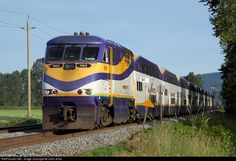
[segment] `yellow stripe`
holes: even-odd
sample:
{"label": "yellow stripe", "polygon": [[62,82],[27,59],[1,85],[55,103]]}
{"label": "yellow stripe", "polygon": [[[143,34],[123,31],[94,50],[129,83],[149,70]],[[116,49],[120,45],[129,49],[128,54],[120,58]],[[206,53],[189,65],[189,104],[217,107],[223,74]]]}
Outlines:
{"label": "yellow stripe", "polygon": [[[100,73],[109,73],[108,69],[111,69],[112,72],[110,73],[115,74],[119,74],[117,75],[124,73],[128,68],[129,67],[125,61],[125,57],[123,57],[121,61],[116,65],[115,66],[103,63],[94,63],[86,62],[84,63],[91,64],[91,67],[87,68],[80,68],[76,67],[76,69],[72,70],[65,70],[62,68],[51,68],[50,69],[49,64],[45,64],[45,74],[58,80],[68,82],[75,81],[93,74]],[[77,64],[79,64],[78,62]]]}
{"label": "yellow stripe", "polygon": [[[163,104],[158,104],[158,106],[161,106],[168,107],[166,106],[175,107],[179,105],[175,104],[165,104],[161,105]],[[140,102],[142,103],[137,103],[137,106],[144,106],[144,102]],[[183,106],[188,107],[190,105],[181,105],[181,108]]]}
{"label": "yellow stripe", "polygon": [[[123,98],[135,99],[134,98],[134,96],[132,96],[121,94],[112,94],[112,97]],[[95,93],[94,96],[102,96],[107,97],[110,96],[106,93]]]}

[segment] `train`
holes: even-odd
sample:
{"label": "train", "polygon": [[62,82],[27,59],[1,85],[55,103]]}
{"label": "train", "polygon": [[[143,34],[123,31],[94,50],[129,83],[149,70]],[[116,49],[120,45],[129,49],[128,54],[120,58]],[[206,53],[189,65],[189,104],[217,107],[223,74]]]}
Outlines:
{"label": "train", "polygon": [[113,124],[122,124],[144,119],[146,111],[147,117],[154,118],[162,116],[183,115],[200,111],[205,111],[213,108],[213,97],[210,92],[205,91],[194,84],[162,67],[143,57],[134,53],[129,49],[115,42],[82,32],[67,36],[59,36],[52,39],[47,42],[44,64],[44,70],[42,87],[43,103],[42,107],[43,113],[43,130],[59,130],[82,129],[91,129],[104,127]]}

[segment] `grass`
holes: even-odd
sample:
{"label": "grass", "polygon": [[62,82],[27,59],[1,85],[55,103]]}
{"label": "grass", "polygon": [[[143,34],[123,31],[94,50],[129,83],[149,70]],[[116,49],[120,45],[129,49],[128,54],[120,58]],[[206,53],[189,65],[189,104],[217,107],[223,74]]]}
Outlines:
{"label": "grass", "polygon": [[[26,106],[0,106],[0,110],[26,110],[29,108]],[[38,109],[38,110],[43,108],[40,107],[42,106],[32,106],[32,109]]]}
{"label": "grass", "polygon": [[109,145],[104,147],[98,148],[94,150],[82,153],[82,154],[79,155],[82,156],[122,156],[120,155],[126,156],[130,154],[133,155],[129,152],[131,152],[131,148],[130,150],[123,144],[118,144],[116,145]]}
{"label": "grass", "polygon": [[195,116],[190,120],[185,121],[177,123],[172,123],[162,124],[161,126],[157,126],[149,130],[145,131],[144,136],[142,142],[140,141],[141,133],[134,135],[131,139],[126,142],[121,143],[116,145],[111,145],[80,154],[76,155],[83,156],[236,156],[236,141],[236,129],[235,124],[236,118],[232,115],[227,115],[221,112],[217,112],[215,113],[211,113],[204,116]]}
{"label": "grass", "polygon": [[38,108],[33,108],[32,111],[32,119],[28,119],[27,116],[27,108],[14,109],[11,107],[9,107],[9,109],[4,108],[0,108],[0,127],[9,126],[19,125],[28,124],[37,123],[41,123],[42,117],[42,110]]}
{"label": "grass", "polygon": [[143,142],[138,144],[135,151],[137,151],[137,155],[141,156],[145,155],[146,156],[230,156],[233,152],[232,146],[225,149],[223,145],[224,143],[228,143],[229,139],[222,140],[218,138],[214,138],[206,135],[204,131],[191,127],[189,127],[180,123],[181,124],[171,124],[154,128],[152,130],[145,132],[145,138]]}

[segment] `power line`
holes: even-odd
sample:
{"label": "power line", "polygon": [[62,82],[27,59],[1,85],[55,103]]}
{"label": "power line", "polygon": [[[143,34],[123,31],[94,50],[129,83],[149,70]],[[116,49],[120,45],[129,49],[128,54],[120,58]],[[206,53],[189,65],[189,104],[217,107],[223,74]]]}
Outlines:
{"label": "power line", "polygon": [[20,27],[22,27],[22,25],[17,24],[9,22],[4,21],[0,21],[1,24],[10,25]]}
{"label": "power line", "polygon": [[0,27],[11,28],[19,28],[15,26],[13,26],[6,25],[2,24],[4,25],[0,24]]}
{"label": "power line", "polygon": [[31,15],[30,16],[31,18],[41,24],[51,29],[64,34],[68,34],[67,33],[54,27],[50,26],[43,22],[39,20]]}
{"label": "power line", "polygon": [[[61,30],[51,26],[45,23],[31,15],[29,15],[33,20],[49,28],[53,30],[64,34],[69,34]],[[28,15],[28,14],[20,12],[13,11],[9,10],[3,9],[0,8],[0,11],[6,12],[19,15],[24,15],[24,16]],[[48,35],[52,36],[52,35],[45,32],[45,31],[41,31]]]}
{"label": "power line", "polygon": [[52,35],[41,29],[37,27],[35,28],[37,29],[43,33],[49,36],[54,37],[56,37]]}
{"label": "power line", "polygon": [[[0,21],[0,27],[13,28],[18,28],[24,29],[26,28],[22,27],[24,25],[21,25],[9,22],[4,21]],[[54,36],[41,29],[37,27],[35,28],[37,29],[45,34],[47,34],[49,36],[54,37]],[[37,34],[32,33],[34,36],[42,40],[47,41],[46,39],[41,37],[42,36],[38,36]]]}
{"label": "power line", "polygon": [[[49,41],[47,39],[40,36],[32,32],[30,33],[35,37],[44,41]],[[26,31],[25,29],[24,31]]]}
{"label": "power line", "polygon": [[48,40],[40,36],[39,36],[36,34],[32,32],[31,33],[31,34],[39,39],[40,39],[44,41],[48,41]]}
{"label": "power line", "polygon": [[23,15],[26,16],[27,14],[19,12],[9,10],[3,9],[0,8],[0,11],[6,12],[19,15]]}

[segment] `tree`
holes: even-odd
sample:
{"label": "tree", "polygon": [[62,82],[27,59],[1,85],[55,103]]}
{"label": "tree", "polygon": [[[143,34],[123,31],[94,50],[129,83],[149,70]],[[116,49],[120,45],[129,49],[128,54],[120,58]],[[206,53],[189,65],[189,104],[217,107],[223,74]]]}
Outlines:
{"label": "tree", "polygon": [[39,58],[41,59],[37,59],[36,62],[34,62],[32,69],[32,94],[33,98],[32,96],[32,101],[33,105],[38,106],[42,104],[42,83],[43,79],[42,81],[43,75],[43,68],[44,58]]}
{"label": "tree", "polygon": [[28,73],[27,69],[23,69],[21,72],[20,77],[21,86],[20,99],[21,97],[20,102],[20,106],[24,106],[27,105],[28,95],[28,80],[27,82]]}
{"label": "tree", "polygon": [[236,111],[236,90],[235,92],[236,86],[236,1],[234,0],[202,0],[199,2],[202,2],[209,7],[210,8],[208,8],[212,15],[210,18],[210,21],[213,25],[214,35],[220,39],[220,43],[222,50],[223,55],[224,53],[225,61],[223,65],[222,63],[220,70],[222,74],[222,77],[223,81],[221,94],[224,100],[226,112]]}
{"label": "tree", "polygon": [[5,91],[7,95],[6,102],[7,105],[14,105],[18,106],[20,102],[20,75],[19,71],[14,71],[13,73],[9,74],[5,74],[5,87],[6,91]]}
{"label": "tree", "polygon": [[194,76],[194,72],[189,72],[189,74],[184,78],[188,81],[191,82],[201,88],[203,87],[203,82],[204,84],[203,80],[202,80],[200,75],[199,74],[195,75]]}
{"label": "tree", "polygon": [[0,106],[2,106],[6,104],[6,96],[7,98],[6,94],[6,90],[5,75],[1,73],[0,73]]}

